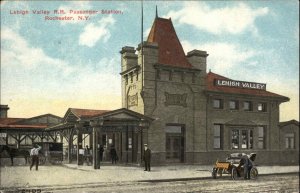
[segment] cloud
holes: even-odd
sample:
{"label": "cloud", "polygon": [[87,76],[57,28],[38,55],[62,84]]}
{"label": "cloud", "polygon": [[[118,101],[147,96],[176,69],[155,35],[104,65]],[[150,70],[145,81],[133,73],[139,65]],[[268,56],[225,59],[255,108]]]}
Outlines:
{"label": "cloud", "polygon": [[255,26],[255,22],[256,18],[266,15],[269,11],[268,7],[253,9],[244,3],[239,3],[232,7],[218,8],[212,8],[204,2],[189,2],[184,2],[182,10],[176,11],[170,11],[166,17],[170,17],[181,24],[185,24],[193,26],[197,29],[206,31],[213,34],[222,35],[223,33],[236,34],[242,33],[246,31],[251,31],[255,34],[257,34],[257,29]]}
{"label": "cloud", "polygon": [[149,29],[144,30],[143,35],[143,36],[146,41],[151,30],[151,27],[147,28]]}
{"label": "cloud", "polygon": [[31,47],[25,38],[24,38],[17,32],[7,27],[3,27],[1,30],[1,41],[2,45],[1,50],[1,64],[4,66],[13,66],[18,67],[22,66],[26,69],[31,69],[41,65],[47,65],[52,67],[59,68],[63,72],[67,74],[72,72],[73,70],[67,63],[59,59],[52,58],[47,55],[41,48],[35,47]]}
{"label": "cloud", "polygon": [[109,30],[109,26],[113,25],[115,22],[115,20],[111,15],[107,17],[104,17],[95,24],[96,23],[91,23],[85,26],[84,29],[83,33],[80,34],[79,39],[79,45],[85,45],[83,46],[93,47],[98,41],[103,40],[103,42],[107,42],[111,35]]}
{"label": "cloud", "polygon": [[[120,70],[119,55],[115,55],[108,58],[103,58],[95,64],[89,63],[80,63],[72,64],[68,61],[48,56],[42,48],[30,46],[29,42],[17,32],[4,26],[1,30],[1,84],[1,102],[7,104],[11,107],[10,116],[22,117],[35,116],[40,114],[51,113],[62,116],[65,112],[67,108],[72,107],[98,109],[109,109],[120,108],[121,104],[121,78],[119,74]],[[57,105],[54,109],[53,105]],[[33,103],[28,101],[35,101]]]}
{"label": "cloud", "polygon": [[202,50],[207,51],[208,55],[209,53],[208,62],[209,66],[211,67],[213,71],[223,72],[228,71],[241,64],[241,63],[248,62],[248,60],[255,56],[255,55],[259,53],[249,49],[243,49],[242,46],[236,44],[226,43],[218,43],[220,42],[212,43],[208,43],[200,45],[192,45],[190,42],[186,41],[182,41],[182,45],[186,53],[194,49]]}
{"label": "cloud", "polygon": [[0,2],[1,8],[8,2],[4,0]]}
{"label": "cloud", "polygon": [[296,26],[294,32],[294,37],[297,43],[298,41],[299,43],[299,26]]}
{"label": "cloud", "polygon": [[[299,91],[299,73],[285,75],[286,71],[276,71],[276,69],[285,66],[292,65],[283,60],[275,49],[261,50],[255,50],[244,47],[238,44],[226,43],[217,43],[193,44],[187,41],[182,41],[182,45],[186,53],[187,52],[196,49],[207,51],[209,55],[207,59],[207,67],[212,69],[212,71],[221,75],[234,79],[244,81],[267,83],[267,90],[290,98],[290,101],[280,105],[280,121],[286,121],[292,119],[298,120],[299,116]],[[268,58],[273,58],[272,63],[272,70],[265,64],[269,62]]]}
{"label": "cloud", "polygon": [[[73,1],[66,5],[62,5],[56,10],[63,10],[67,13],[63,15],[69,17],[77,18],[78,14],[70,13],[70,10],[90,10],[92,7],[89,2],[90,1]],[[80,22],[80,20],[75,19],[73,20],[64,20],[60,21],[61,26],[62,25],[71,24],[82,24],[85,22]]]}

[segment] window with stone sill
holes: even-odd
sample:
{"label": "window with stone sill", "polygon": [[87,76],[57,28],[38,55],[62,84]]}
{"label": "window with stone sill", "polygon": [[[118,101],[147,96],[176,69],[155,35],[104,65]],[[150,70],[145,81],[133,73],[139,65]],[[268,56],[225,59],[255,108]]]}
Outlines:
{"label": "window with stone sill", "polygon": [[222,149],[222,142],[223,144],[222,136],[223,128],[221,124],[214,124],[214,128],[213,126],[214,132],[214,139],[213,144],[214,142],[213,147],[215,149]]}
{"label": "window with stone sill", "polygon": [[258,149],[265,149],[265,127],[261,126],[259,126],[258,129]]}
{"label": "window with stone sill", "polygon": [[257,110],[260,112],[266,112],[267,110],[267,104],[265,103],[258,103]]}
{"label": "window with stone sill", "polygon": [[223,109],[223,100],[221,99],[213,99],[213,108],[216,109]]}
{"label": "window with stone sill", "polygon": [[295,149],[295,134],[293,133],[286,133],[285,136],[285,148],[288,149]]}
{"label": "window with stone sill", "polygon": [[244,101],[243,104],[243,110],[246,111],[252,111],[253,107],[252,109],[252,102],[250,101]]}
{"label": "window with stone sill", "polygon": [[230,110],[238,110],[238,101],[234,100],[230,100],[229,102],[229,106]]}
{"label": "window with stone sill", "polygon": [[232,129],[231,132],[231,149],[253,149],[253,131],[252,129],[242,128],[241,129],[237,128],[238,129]]}

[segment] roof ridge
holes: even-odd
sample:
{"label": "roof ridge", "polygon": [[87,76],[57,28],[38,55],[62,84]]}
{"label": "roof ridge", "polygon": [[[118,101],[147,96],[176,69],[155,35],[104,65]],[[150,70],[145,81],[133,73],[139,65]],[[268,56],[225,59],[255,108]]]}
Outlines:
{"label": "roof ridge", "polygon": [[156,42],[158,45],[158,63],[176,67],[191,68],[193,68],[193,66],[188,60],[184,51],[173,24],[171,18],[167,19],[159,17],[155,18],[150,31],[148,35],[147,41],[150,42]]}

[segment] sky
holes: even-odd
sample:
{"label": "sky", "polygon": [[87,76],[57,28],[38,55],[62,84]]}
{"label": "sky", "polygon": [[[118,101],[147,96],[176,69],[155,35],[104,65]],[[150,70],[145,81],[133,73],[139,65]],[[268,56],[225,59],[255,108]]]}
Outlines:
{"label": "sky", "polygon": [[[9,106],[8,117],[27,118],[49,113],[59,116],[64,116],[68,108],[101,109],[113,110],[121,107],[121,88],[120,65],[121,57],[119,51],[125,46],[137,47],[141,40],[141,1],[1,1],[1,66],[0,103]],[[171,18],[178,37],[186,53],[194,49],[208,51],[207,68],[213,72],[235,80],[266,83],[268,91],[289,97],[290,101],[280,105],[280,121],[287,121],[293,119],[299,120],[299,4],[298,0],[278,1],[235,1],[144,1],[144,40],[146,39],[155,17],[155,7],[158,6],[158,17]],[[84,14],[70,13],[71,10],[76,11],[84,10],[99,11],[95,14]],[[62,17],[73,17],[75,20],[50,20],[57,16]],[[55,14],[53,10],[62,10],[66,14]],[[88,20],[80,20],[77,16],[82,16]]]}

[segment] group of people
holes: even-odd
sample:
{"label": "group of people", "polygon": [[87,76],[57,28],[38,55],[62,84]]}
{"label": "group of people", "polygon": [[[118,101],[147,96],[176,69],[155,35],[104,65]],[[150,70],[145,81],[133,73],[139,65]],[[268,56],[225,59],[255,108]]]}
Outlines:
{"label": "group of people", "polygon": [[[112,164],[116,164],[118,160],[118,157],[117,152],[114,146],[111,146],[110,151],[110,155]],[[91,156],[90,152],[90,148],[87,146],[89,145],[87,145],[84,150],[84,159],[87,164],[88,165],[89,165]],[[105,152],[105,150],[103,146],[104,145],[100,145],[100,146],[97,151],[97,152],[99,156],[99,161],[102,162],[104,158]]]}
{"label": "group of people", "polygon": [[[36,170],[38,170],[39,160],[39,151],[41,150],[41,146],[35,144],[31,150],[30,153],[31,158],[32,162],[31,161],[30,170],[31,170],[34,165],[36,166]],[[148,148],[147,144],[144,144],[144,149],[143,160],[145,163],[145,170],[143,171],[150,171],[151,154],[151,150]],[[112,164],[116,164],[118,160],[118,157],[117,152],[114,146],[111,146],[110,153]],[[89,166],[91,157],[90,149],[87,144],[84,150],[84,160]],[[101,145],[98,150],[99,156],[99,161],[103,161],[103,159],[104,147]]]}

